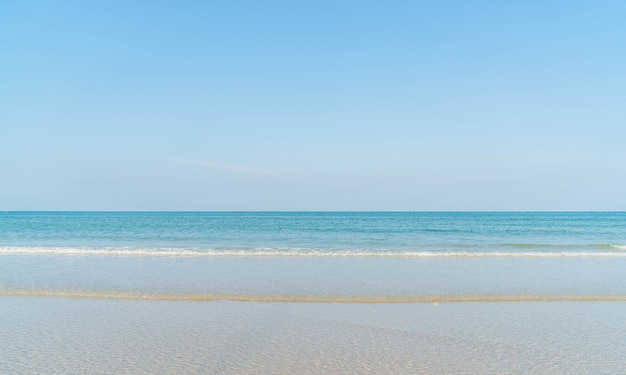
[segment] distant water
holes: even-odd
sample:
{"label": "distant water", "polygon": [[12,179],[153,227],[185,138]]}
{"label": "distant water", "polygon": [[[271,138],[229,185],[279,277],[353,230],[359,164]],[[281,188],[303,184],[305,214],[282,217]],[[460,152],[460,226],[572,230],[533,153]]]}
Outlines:
{"label": "distant water", "polygon": [[198,256],[229,255],[300,256],[396,256],[419,257],[464,256],[602,256],[616,257],[626,256],[626,213],[464,213],[304,212],[7,212],[0,215],[0,253],[5,254],[139,255]]}
{"label": "distant water", "polygon": [[626,300],[626,279],[623,272],[626,267],[626,213],[442,213],[316,212],[8,212],[0,215],[0,293],[7,295],[57,295],[102,298],[133,298],[206,300],[221,299],[258,301],[381,302],[462,301],[549,300]]}

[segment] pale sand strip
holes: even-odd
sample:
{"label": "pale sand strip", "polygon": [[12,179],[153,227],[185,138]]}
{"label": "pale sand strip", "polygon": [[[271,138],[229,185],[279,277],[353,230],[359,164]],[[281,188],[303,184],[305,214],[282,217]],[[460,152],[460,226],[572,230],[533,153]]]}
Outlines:
{"label": "pale sand strip", "polygon": [[161,301],[223,301],[246,302],[275,302],[310,303],[355,303],[368,304],[441,303],[486,302],[553,302],[564,301],[589,302],[612,301],[626,301],[626,296],[602,295],[552,295],[488,296],[416,296],[394,297],[362,297],[340,296],[292,296],[270,295],[217,295],[195,294],[172,294],[164,293],[152,294],[148,293],[81,291],[31,290],[0,290],[0,296],[51,297],[70,298],[130,300]]}

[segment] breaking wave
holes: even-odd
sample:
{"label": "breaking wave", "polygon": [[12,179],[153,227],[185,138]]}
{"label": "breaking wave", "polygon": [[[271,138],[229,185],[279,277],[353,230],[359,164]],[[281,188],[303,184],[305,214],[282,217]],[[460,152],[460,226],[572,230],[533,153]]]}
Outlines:
{"label": "breaking wave", "polygon": [[[454,257],[469,258],[491,258],[495,257],[512,258],[543,257],[548,258],[605,257],[626,257],[626,249],[626,245],[597,245],[585,246],[583,250],[571,251],[572,246],[552,246],[547,248],[543,245],[522,245],[526,251],[496,251],[404,251],[382,250],[341,250],[294,248],[264,248],[242,249],[210,249],[160,248],[101,248],[79,247],[32,247],[10,246],[0,247],[0,255],[100,256],[141,257],[385,257],[408,258],[450,258]],[[538,250],[530,250],[534,247]],[[590,248],[597,251],[589,251]]]}

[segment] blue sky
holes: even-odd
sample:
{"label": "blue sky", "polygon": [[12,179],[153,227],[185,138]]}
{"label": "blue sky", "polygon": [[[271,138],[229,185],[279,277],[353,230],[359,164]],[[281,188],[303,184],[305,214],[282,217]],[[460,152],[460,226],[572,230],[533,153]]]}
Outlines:
{"label": "blue sky", "polygon": [[23,1],[0,0],[0,210],[626,210],[626,1],[399,1],[395,2],[333,1],[298,2],[290,1],[176,1]]}

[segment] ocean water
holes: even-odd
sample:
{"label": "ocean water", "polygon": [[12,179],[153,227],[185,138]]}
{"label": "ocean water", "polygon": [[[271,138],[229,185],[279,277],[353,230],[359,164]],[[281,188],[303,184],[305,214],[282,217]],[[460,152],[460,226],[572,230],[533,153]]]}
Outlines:
{"label": "ocean water", "polygon": [[626,368],[626,249],[626,213],[456,213],[304,212],[0,212],[0,373],[30,374],[71,373],[386,373],[569,374],[573,373],[622,374]]}
{"label": "ocean water", "polygon": [[3,254],[20,253],[72,255],[90,254],[196,256],[228,255],[383,256],[556,256],[621,256],[626,253],[626,213],[615,212],[603,213],[478,213],[468,212],[456,213],[314,212],[5,212],[0,215],[0,250]]}
{"label": "ocean water", "polygon": [[475,299],[618,299],[626,296],[626,279],[621,271],[626,268],[626,213],[377,213],[153,212],[8,212],[0,215],[0,294],[87,295],[125,298],[140,295],[145,298],[262,300],[410,302],[439,298],[460,300]]}
{"label": "ocean water", "polygon": [[287,212],[283,213],[235,212],[8,212],[0,215],[0,294],[116,296],[120,298],[141,295],[145,298],[330,301],[419,301],[440,298],[455,300],[512,298],[523,299],[618,299],[626,296],[626,279],[621,271],[626,268],[626,213],[401,213]]}

